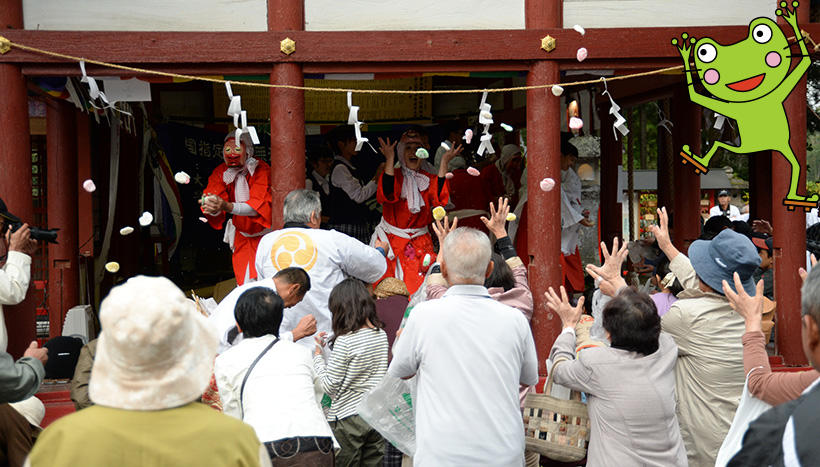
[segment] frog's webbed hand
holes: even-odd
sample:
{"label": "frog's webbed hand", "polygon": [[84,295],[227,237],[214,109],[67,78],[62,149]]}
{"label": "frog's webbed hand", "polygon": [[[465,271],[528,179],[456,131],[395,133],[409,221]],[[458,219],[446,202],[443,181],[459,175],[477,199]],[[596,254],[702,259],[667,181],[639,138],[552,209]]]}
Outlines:
{"label": "frog's webbed hand", "polygon": [[797,8],[800,4],[796,0],[792,2],[792,9],[790,10],[786,1],[780,1],[780,8],[776,10],[776,15],[781,17],[790,24],[794,31],[795,37],[800,49],[801,59],[795,68],[784,80],[779,87],[778,90],[782,91],[784,100],[807,70],[811,63],[811,59],[808,52],[805,40],[798,25],[797,16]]}
{"label": "frog's webbed hand", "polygon": [[727,109],[719,109],[716,107],[723,107],[724,103],[720,101],[700,94],[695,91],[693,75],[697,73],[697,68],[692,68],[690,64],[690,58],[693,46],[697,40],[684,32],[681,36],[681,41],[674,37],[671,42],[673,46],[676,46],[684,62],[684,72],[686,79],[690,100],[694,103],[726,115]]}
{"label": "frog's webbed hand", "polygon": [[690,72],[690,59],[692,46],[697,40],[693,37],[690,38],[686,32],[681,34],[681,39],[679,42],[678,38],[673,38],[670,43],[677,48],[683,60],[684,68],[687,78],[687,84],[691,84],[692,80]]}

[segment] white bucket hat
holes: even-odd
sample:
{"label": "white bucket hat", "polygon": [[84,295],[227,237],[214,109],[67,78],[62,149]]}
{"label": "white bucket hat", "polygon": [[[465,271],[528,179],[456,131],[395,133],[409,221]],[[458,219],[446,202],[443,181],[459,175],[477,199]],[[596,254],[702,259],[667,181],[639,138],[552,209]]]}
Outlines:
{"label": "white bucket hat", "polygon": [[89,385],[89,395],[94,404],[128,410],[160,410],[182,406],[199,398],[209,383],[218,342],[215,331],[211,330],[205,318],[196,311],[195,307],[171,281],[162,277],[137,276],[114,288],[101,304],[100,318],[103,331],[100,335]]}

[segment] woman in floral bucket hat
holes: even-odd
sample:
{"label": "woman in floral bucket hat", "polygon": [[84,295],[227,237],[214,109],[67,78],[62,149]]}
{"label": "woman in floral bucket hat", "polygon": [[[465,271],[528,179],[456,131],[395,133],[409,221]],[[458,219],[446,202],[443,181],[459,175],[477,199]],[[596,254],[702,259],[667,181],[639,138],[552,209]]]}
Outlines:
{"label": "woman in floral bucket hat", "polygon": [[207,322],[178,288],[167,278],[138,276],[114,288],[101,305],[100,318],[103,330],[99,339],[89,387],[90,398],[95,405],[56,421],[43,432],[31,453],[29,460],[32,466],[116,465],[120,467],[150,465],[220,465],[243,466],[268,465],[269,461],[251,427],[197,402],[209,381],[217,344],[216,334],[209,329]]}

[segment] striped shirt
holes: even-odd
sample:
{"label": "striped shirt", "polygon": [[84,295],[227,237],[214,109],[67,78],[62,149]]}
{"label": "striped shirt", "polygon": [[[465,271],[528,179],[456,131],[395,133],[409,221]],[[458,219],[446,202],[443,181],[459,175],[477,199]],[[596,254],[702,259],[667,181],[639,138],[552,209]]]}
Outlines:
{"label": "striped shirt", "polygon": [[386,372],[388,363],[388,342],[386,332],[380,329],[364,328],[337,337],[327,365],[322,355],[314,355],[314,368],[321,382],[322,389],[333,399],[327,420],[336,421],[357,414],[358,406],[364,396],[380,382]]}

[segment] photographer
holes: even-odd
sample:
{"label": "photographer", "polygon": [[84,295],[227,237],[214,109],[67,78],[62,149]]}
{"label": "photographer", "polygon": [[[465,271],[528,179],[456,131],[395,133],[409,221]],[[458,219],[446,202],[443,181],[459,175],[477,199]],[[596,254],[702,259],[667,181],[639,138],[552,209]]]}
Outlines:
{"label": "photographer", "polygon": [[0,351],[6,352],[8,339],[2,305],[16,305],[24,300],[30,281],[30,272],[31,258],[36,250],[37,243],[30,238],[30,229],[26,223],[12,233],[9,223],[19,222],[17,218],[7,210],[5,203],[0,198],[0,232],[4,232],[4,237],[0,244],[0,263],[3,267],[0,271]]}

